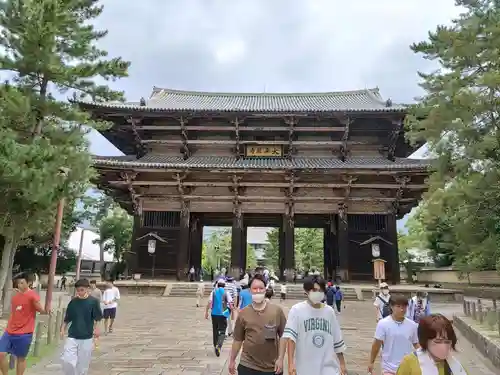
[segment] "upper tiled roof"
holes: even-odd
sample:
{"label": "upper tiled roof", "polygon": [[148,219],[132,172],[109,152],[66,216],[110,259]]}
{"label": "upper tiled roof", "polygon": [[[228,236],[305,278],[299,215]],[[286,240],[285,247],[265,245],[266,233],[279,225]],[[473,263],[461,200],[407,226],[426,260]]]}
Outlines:
{"label": "upper tiled roof", "polygon": [[229,157],[193,156],[185,160],[180,157],[161,155],[147,155],[142,158],[134,161],[125,160],[119,157],[94,157],[94,165],[99,166],[103,166],[129,168],[146,168],[163,169],[168,168],[219,169],[259,169],[290,170],[294,169],[303,170],[356,169],[408,170],[406,169],[419,170],[424,170],[430,167],[431,160],[409,159],[397,159],[393,162],[387,159],[381,158],[350,158],[343,162],[337,158],[299,157],[290,159],[280,158],[245,158],[237,159],[233,157]]}
{"label": "upper tiled roof", "polygon": [[103,103],[80,103],[85,106],[162,112],[190,111],[199,112],[242,112],[265,113],[296,113],[319,112],[402,112],[407,108],[401,105],[393,105],[390,100],[386,101],[381,97],[378,89],[369,89],[350,91],[315,93],[223,93],[186,91],[166,89],[155,87],[149,99],[145,100],[142,106],[140,102],[126,103],[115,102]]}

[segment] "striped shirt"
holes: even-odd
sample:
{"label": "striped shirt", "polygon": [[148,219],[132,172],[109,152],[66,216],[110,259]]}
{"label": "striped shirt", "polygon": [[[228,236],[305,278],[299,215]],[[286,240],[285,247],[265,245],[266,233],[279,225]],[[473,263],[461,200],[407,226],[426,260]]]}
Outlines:
{"label": "striped shirt", "polygon": [[226,282],[225,288],[226,292],[230,295],[232,300],[235,300],[237,296],[237,285],[233,282]]}

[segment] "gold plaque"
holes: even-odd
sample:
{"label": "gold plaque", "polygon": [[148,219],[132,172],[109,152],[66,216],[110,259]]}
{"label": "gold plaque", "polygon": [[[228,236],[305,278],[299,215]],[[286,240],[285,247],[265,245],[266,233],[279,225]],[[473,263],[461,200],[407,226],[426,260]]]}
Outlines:
{"label": "gold plaque", "polygon": [[251,145],[247,145],[246,148],[246,153],[245,153],[247,157],[282,157],[282,147],[280,146],[267,146]]}

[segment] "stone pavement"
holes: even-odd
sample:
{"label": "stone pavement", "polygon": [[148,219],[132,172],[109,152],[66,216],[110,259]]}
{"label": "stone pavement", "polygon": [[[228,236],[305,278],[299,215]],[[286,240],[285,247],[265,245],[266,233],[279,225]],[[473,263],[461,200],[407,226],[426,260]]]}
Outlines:
{"label": "stone pavement", "polygon": [[[230,346],[230,340],[225,344],[220,359],[214,355],[211,340],[211,323],[203,318],[204,308],[195,308],[195,300],[190,298],[171,298],[124,296],[120,304],[114,333],[100,339],[99,349],[95,351],[89,375],[216,375],[227,374],[227,362]],[[370,349],[375,326],[373,309],[370,302],[357,302],[349,302],[340,317],[345,340],[348,347],[346,357],[350,374],[365,374]],[[464,340],[460,340],[460,353],[457,355],[472,375],[491,375],[498,374],[489,362]],[[53,358],[49,358],[27,371],[27,375],[52,375],[60,373],[59,352]],[[449,314],[461,310],[461,305],[448,305],[434,305],[434,310]],[[285,305],[286,309],[298,301],[287,301]]]}

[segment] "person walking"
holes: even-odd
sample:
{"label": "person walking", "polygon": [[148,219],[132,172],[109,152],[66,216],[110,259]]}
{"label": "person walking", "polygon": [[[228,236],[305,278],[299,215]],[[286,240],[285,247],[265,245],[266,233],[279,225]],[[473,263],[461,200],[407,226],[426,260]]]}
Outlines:
{"label": "person walking", "polygon": [[389,301],[391,296],[390,297],[390,292],[389,287],[387,283],[384,282],[379,285],[380,290],[378,295],[375,298],[374,304],[376,320],[377,322],[382,319],[390,315],[391,315],[390,305]]}
{"label": "person walking", "polygon": [[227,336],[231,336],[233,333],[233,322],[236,318],[237,312],[233,305],[237,299],[237,287],[233,277],[228,276],[226,281],[225,289],[231,298],[231,302],[228,307],[230,311],[229,317],[227,319]]}
{"label": "person walking", "polygon": [[387,317],[380,320],[377,325],[370,355],[368,369],[368,373],[372,374],[374,370],[374,363],[381,349],[382,349],[382,375],[395,375],[400,364],[404,357],[418,348],[419,344],[417,333],[417,324],[405,317],[408,305],[408,299],[402,295],[393,295],[390,300],[391,314]]}
{"label": "person walking", "polygon": [[196,307],[200,307],[201,306],[205,291],[205,286],[203,282],[202,281],[198,283],[198,285],[196,295]]}
{"label": "person walking", "polygon": [[443,374],[464,375],[468,373],[458,359],[453,354],[456,350],[457,338],[451,321],[441,314],[433,314],[421,318],[417,330],[418,340],[420,348],[415,352],[404,357],[399,366],[396,375],[439,375]]}
{"label": "person walking", "polygon": [[288,366],[289,375],[309,375],[313,374],[324,375],[347,375],[345,356],[346,347],[339,324],[334,310],[321,302],[324,297],[326,285],[324,279],[319,276],[309,276],[304,280],[303,287],[307,295],[307,300],[296,304],[290,309],[283,337],[287,340]]}
{"label": "person walking", "polygon": [[65,292],[66,288],[66,285],[67,279],[65,275],[63,275],[61,279],[60,285],[60,289],[61,291],[64,290]]}
{"label": "person walking", "polygon": [[90,296],[96,298],[100,303],[102,299],[102,293],[100,289],[98,288],[97,287],[96,280],[91,280],[90,283]]}
{"label": "person walking", "polygon": [[120,299],[120,294],[118,288],[114,286],[113,280],[109,280],[106,285],[106,289],[102,296],[103,308],[104,328],[105,334],[113,332],[113,325],[116,318],[118,303]]}
{"label": "person walking", "polygon": [[430,309],[430,304],[426,292],[421,291],[417,291],[416,296],[410,299],[407,311],[406,317],[416,323],[419,323],[420,319],[431,314]]}
{"label": "person walking", "polygon": [[241,291],[239,297],[239,311],[240,311],[251,304],[252,302],[252,296],[249,287],[247,278],[243,278],[240,282],[241,287]]}
{"label": "person walking", "polygon": [[207,302],[205,313],[205,319],[209,320],[209,310],[211,313],[213,339],[213,344],[216,356],[219,357],[224,340],[227,327],[227,319],[225,315],[225,311],[232,302],[231,296],[225,291],[225,282],[223,279],[219,279],[216,288],[211,292],[208,303]]}
{"label": "person walking", "polygon": [[102,318],[102,314],[99,301],[89,295],[90,282],[84,278],[75,282],[76,296],[68,304],[60,334],[62,339],[66,338],[61,359],[62,359],[63,369],[64,375],[87,375],[89,370],[94,342],[93,339],[97,339],[99,335],[98,325]]}
{"label": "person walking", "polygon": [[283,281],[280,286],[280,302],[286,301],[287,289],[286,281]]}
{"label": "person walking", "polygon": [[336,308],[338,313],[341,313],[341,309],[343,300],[343,293],[341,290],[339,285],[336,285],[335,288],[335,302]]}
{"label": "person walking", "polygon": [[7,353],[16,357],[16,375],[23,375],[26,369],[26,358],[28,354],[32,340],[35,327],[36,313],[45,314],[49,313],[41,306],[40,298],[36,292],[29,287],[29,277],[25,272],[14,276],[13,281],[14,293],[11,299],[11,313],[5,330],[0,340],[0,368],[2,375],[8,375],[9,369],[9,364],[7,358]]}
{"label": "person walking", "polygon": [[[272,304],[266,301],[266,281],[263,275],[257,274],[251,280],[249,286],[252,298],[252,303],[241,311],[236,320],[233,342],[230,355],[228,368],[231,375],[238,373],[238,375],[269,375],[281,374],[283,370],[283,361],[285,353],[285,347],[284,342],[280,340],[284,332],[286,320],[283,310],[277,305]],[[240,362],[236,368],[236,359],[241,350]]]}

